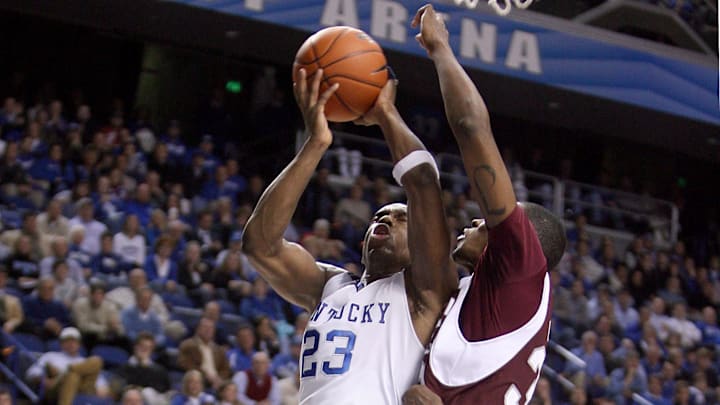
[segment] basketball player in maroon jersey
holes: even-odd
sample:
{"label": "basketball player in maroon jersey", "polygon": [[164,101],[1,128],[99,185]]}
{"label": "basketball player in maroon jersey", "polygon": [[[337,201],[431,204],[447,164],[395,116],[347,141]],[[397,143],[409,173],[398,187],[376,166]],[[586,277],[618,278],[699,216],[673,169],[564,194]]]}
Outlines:
{"label": "basketball player in maroon jersey", "polygon": [[421,377],[427,387],[413,387],[404,398],[406,403],[442,403],[446,405],[483,404],[526,404],[532,396],[544,361],[550,326],[550,287],[548,269],[556,265],[565,249],[565,236],[561,222],[546,210],[534,204],[517,204],[511,181],[492,135],[488,111],[481,96],[453,54],[448,41],[448,34],[443,21],[429,4],[418,10],[412,25],[421,27],[417,38],[436,66],[448,121],[458,144],[470,182],[472,195],[479,204],[485,220],[478,220],[458,238],[459,243],[454,255],[457,262],[475,269],[472,276],[461,279],[457,300],[450,302],[425,359],[425,368]]}

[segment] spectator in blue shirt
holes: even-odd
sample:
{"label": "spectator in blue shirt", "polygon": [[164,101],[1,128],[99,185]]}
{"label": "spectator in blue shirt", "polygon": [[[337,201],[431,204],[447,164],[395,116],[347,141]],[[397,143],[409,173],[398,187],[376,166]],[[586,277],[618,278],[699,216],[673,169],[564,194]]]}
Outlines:
{"label": "spectator in blue shirt", "polygon": [[231,159],[226,160],[225,166],[227,167],[227,171],[228,177],[227,181],[234,184],[237,189],[238,193],[244,192],[247,188],[247,180],[239,172],[239,167],[237,159]]}
{"label": "spectator in blue shirt", "polygon": [[650,375],[659,373],[662,371],[663,363],[663,355],[662,350],[658,344],[652,343],[646,348],[645,353],[645,358],[642,359],[642,365],[647,374]]}
{"label": "spectator in blue shirt", "polygon": [[299,358],[301,351],[302,339],[298,337],[293,337],[290,341],[290,348],[289,353],[279,353],[272,359],[271,368],[271,373],[280,378],[286,378],[294,376],[298,371]]}
{"label": "spectator in blue shirt", "polygon": [[49,156],[41,159],[35,160],[29,170],[30,176],[34,179],[40,181],[40,186],[45,190],[52,194],[69,189],[69,187],[74,181],[74,173],[71,167],[63,162],[63,153],[61,144],[54,144],[50,146]]}
{"label": "spectator in blue shirt", "polygon": [[14,247],[15,252],[7,259],[5,264],[9,271],[10,277],[15,280],[20,288],[25,291],[28,291],[35,287],[40,276],[40,268],[32,253],[31,239],[28,235],[23,234],[18,237]]}
{"label": "spectator in blue shirt", "polygon": [[180,123],[176,120],[171,121],[167,131],[167,135],[160,138],[167,146],[167,150],[172,161],[178,165],[183,165],[187,164],[188,153],[186,144],[181,139],[181,132]]}
{"label": "spectator in blue shirt", "polygon": [[124,208],[125,215],[136,215],[142,227],[145,228],[149,223],[153,208],[151,204],[151,195],[150,188],[147,183],[142,183],[137,186],[134,199],[126,201]]}
{"label": "spectator in blue shirt", "polygon": [[647,391],[647,377],[640,364],[638,353],[633,351],[627,354],[624,368],[619,368],[613,371],[610,375],[610,383],[607,390],[609,396],[613,399],[615,404],[620,405],[629,405],[633,403],[631,397],[633,392],[641,393]]}
{"label": "spectator in blue shirt", "polygon": [[70,242],[68,252],[68,260],[73,260],[83,269],[91,269],[92,254],[84,249],[82,246],[85,236],[85,228],[81,225],[76,224],[71,226],[70,235]]}
{"label": "spectator in blue shirt", "polygon": [[626,290],[622,290],[618,296],[614,306],[615,319],[620,326],[626,331],[636,330],[639,326],[639,315],[637,311],[633,306],[633,302],[632,295]]}
{"label": "spectator in blue shirt", "polygon": [[156,240],[163,234],[167,231],[168,227],[168,223],[167,216],[162,209],[154,209],[151,215],[150,222],[146,228],[145,233],[146,242],[148,246],[153,246]]}
{"label": "spectator in blue shirt", "polygon": [[660,376],[656,375],[651,375],[648,379],[648,390],[642,394],[642,397],[647,400],[653,405],[672,405],[672,402],[662,396],[662,381]]}
{"label": "spectator in blue shirt", "polygon": [[214,149],[215,145],[213,139],[213,135],[206,134],[202,136],[202,140],[196,152],[204,157],[203,163],[206,173],[213,173],[218,165],[220,164],[220,161],[214,153]]}
{"label": "spectator in blue shirt", "polygon": [[146,286],[139,289],[135,292],[136,305],[124,310],[121,314],[121,319],[126,335],[130,340],[135,341],[140,334],[144,332],[150,334],[154,337],[155,341],[158,346],[163,346],[165,342],[165,337],[163,329],[162,322],[157,314],[151,310],[151,305],[154,293],[151,288]]}
{"label": "spectator in blue shirt", "polygon": [[28,296],[23,299],[23,308],[25,315],[25,322],[22,328],[26,331],[42,337],[45,339],[57,338],[63,328],[69,324],[69,315],[67,310],[62,303],[54,299],[54,295],[55,283],[52,277],[42,277],[39,282],[36,294]]}
{"label": "spectator in blue shirt", "polygon": [[101,176],[97,178],[96,186],[96,190],[92,195],[92,200],[95,206],[94,210],[97,214],[97,219],[107,223],[112,223],[118,221],[123,215],[122,211],[124,207],[123,200],[114,193],[111,187],[111,182],[109,176]]}
{"label": "spectator in blue shirt", "polygon": [[35,157],[41,156],[47,152],[47,147],[42,138],[42,128],[38,122],[30,122],[27,127],[23,141],[23,147],[24,151]]}
{"label": "spectator in blue shirt", "polygon": [[89,145],[83,150],[82,163],[75,166],[75,177],[77,180],[94,181],[99,174],[98,165],[100,154],[96,147],[93,145]]}
{"label": "spectator in blue shirt", "polygon": [[231,368],[235,372],[245,371],[250,368],[252,357],[256,351],[255,347],[256,343],[255,332],[252,326],[248,324],[239,327],[236,333],[236,346],[228,351],[228,357]]}
{"label": "spectator in blue shirt", "polygon": [[154,253],[147,257],[145,265],[145,271],[147,275],[148,281],[167,287],[169,282],[177,283],[178,277],[178,273],[177,266],[174,260],[171,260],[174,244],[172,240],[168,237],[162,236],[155,243]]}
{"label": "spectator in blue shirt", "polygon": [[702,343],[716,347],[720,346],[720,328],[718,327],[716,310],[712,306],[708,306],[702,309],[702,319],[696,322],[697,326],[702,331]]}
{"label": "spectator in blue shirt", "polygon": [[186,372],[182,380],[182,389],[181,393],[175,395],[172,399],[170,405],[211,405],[216,403],[215,398],[211,395],[204,392],[204,387],[203,376],[201,372],[197,370],[191,370]]}
{"label": "spectator in blue shirt", "polygon": [[224,166],[216,166],[214,178],[205,182],[201,195],[204,198],[208,201],[213,201],[223,197],[229,197],[233,203],[235,203],[237,194],[238,194],[239,190],[236,184],[228,181],[228,177],[227,168]]}
{"label": "spectator in blue shirt", "polygon": [[662,379],[662,397],[671,401],[675,393],[675,379],[678,375],[675,365],[670,361],[665,361],[663,365],[662,371],[660,375]]}
{"label": "spectator in blue shirt", "polygon": [[101,235],[101,249],[100,253],[92,257],[91,266],[92,274],[104,278],[122,277],[132,268],[132,264],[126,262],[118,255],[113,252],[113,236],[111,232],[106,232]]}
{"label": "spectator in blue shirt", "polygon": [[249,319],[254,319],[264,315],[275,321],[282,321],[284,318],[279,303],[269,293],[269,288],[266,282],[261,277],[257,277],[253,282],[251,295],[243,300],[240,311],[242,315]]}
{"label": "spectator in blue shirt", "polygon": [[584,370],[576,364],[572,362],[568,362],[565,371],[567,374],[575,377],[584,372],[585,378],[585,385],[588,390],[595,393],[601,392],[607,384],[607,376],[605,364],[602,354],[597,349],[597,334],[593,331],[587,331],[582,335],[581,346],[572,350],[572,352],[587,364]]}

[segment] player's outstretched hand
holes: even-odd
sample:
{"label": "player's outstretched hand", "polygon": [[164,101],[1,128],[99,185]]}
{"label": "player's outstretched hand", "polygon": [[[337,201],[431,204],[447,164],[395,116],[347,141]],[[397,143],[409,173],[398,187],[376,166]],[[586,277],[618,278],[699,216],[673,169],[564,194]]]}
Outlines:
{"label": "player's outstretched hand", "polygon": [[298,79],[293,86],[296,101],[302,113],[307,133],[308,136],[327,145],[332,144],[332,134],[329,129],[327,120],[324,113],[324,109],[325,105],[334,92],[338,89],[339,85],[337,82],[321,94],[318,94],[323,73],[322,69],[318,69],[312,77],[312,81],[308,83],[306,69],[300,69]]}
{"label": "player's outstretched hand", "polygon": [[449,35],[443,19],[435,10],[431,4],[426,4],[418,10],[411,24],[412,28],[420,27],[420,31],[415,38],[428,53],[431,58],[438,49],[449,48]]}
{"label": "player's outstretched hand", "polygon": [[379,94],[374,106],[365,114],[361,117],[353,122],[358,125],[370,126],[379,124],[382,117],[396,111],[395,106],[396,88],[397,90],[398,80],[390,79],[385,85]]}
{"label": "player's outstretched hand", "polygon": [[402,400],[402,405],[443,405],[441,400],[439,396],[434,393],[428,388],[424,385],[414,385],[403,395]]}

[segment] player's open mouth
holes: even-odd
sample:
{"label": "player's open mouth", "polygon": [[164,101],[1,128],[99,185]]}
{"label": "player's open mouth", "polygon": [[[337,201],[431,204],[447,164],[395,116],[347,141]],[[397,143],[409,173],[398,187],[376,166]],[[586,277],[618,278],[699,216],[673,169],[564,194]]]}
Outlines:
{"label": "player's open mouth", "polygon": [[388,225],[381,223],[377,223],[379,224],[375,224],[371,232],[371,238],[380,239],[386,239],[390,237],[389,229]]}

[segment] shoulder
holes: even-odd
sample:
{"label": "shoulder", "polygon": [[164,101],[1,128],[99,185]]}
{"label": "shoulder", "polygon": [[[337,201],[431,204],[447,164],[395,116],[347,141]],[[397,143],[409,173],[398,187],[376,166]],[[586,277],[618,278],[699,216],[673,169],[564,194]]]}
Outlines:
{"label": "shoulder", "polygon": [[351,284],[355,284],[360,278],[344,269],[327,263],[316,262],[319,270],[325,274],[325,283],[322,294],[322,299],[326,298],[329,295],[338,290]]}
{"label": "shoulder", "polygon": [[73,303],[72,308],[74,310],[82,310],[86,309],[89,305],[89,300],[85,297],[83,297],[78,299]]}
{"label": "shoulder", "polygon": [[4,297],[6,307],[7,306],[16,306],[20,305],[20,300],[19,298],[9,294],[5,294]]}
{"label": "shoulder", "polygon": [[527,215],[522,207],[516,205],[511,213],[502,221],[490,228],[488,228],[489,237],[499,234],[512,233],[528,229],[534,229]]}

